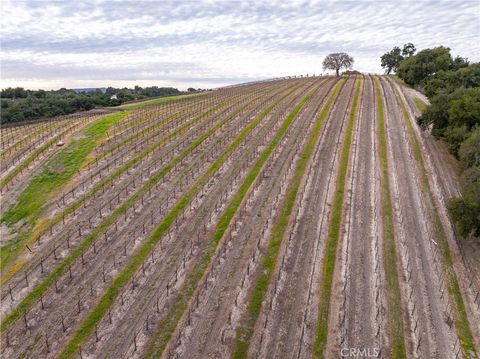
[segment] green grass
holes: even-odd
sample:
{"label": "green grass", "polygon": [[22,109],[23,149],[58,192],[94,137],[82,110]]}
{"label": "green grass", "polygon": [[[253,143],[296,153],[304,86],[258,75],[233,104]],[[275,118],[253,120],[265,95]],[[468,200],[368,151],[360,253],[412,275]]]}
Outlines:
{"label": "green grass", "polygon": [[144,107],[157,105],[172,102],[178,102],[187,100],[204,95],[206,93],[195,93],[197,94],[181,95],[169,96],[138,102],[119,106],[119,108],[126,109],[135,109]]}
{"label": "green grass", "polygon": [[381,209],[384,252],[384,266],[386,285],[387,312],[388,332],[391,344],[389,357],[396,359],[405,358],[406,356],[404,337],[404,330],[401,301],[401,295],[398,276],[398,270],[396,242],[394,231],[393,209],[390,195],[389,172],[385,124],[385,118],[383,102],[383,98],[378,79],[374,77],[374,84],[376,100],[377,120],[377,136],[380,171]]}
{"label": "green grass", "polygon": [[1,327],[6,328],[14,322],[33,305],[48,288],[54,283],[55,279],[59,277],[66,272],[68,266],[81,256],[82,252],[88,248],[109,226],[131,206],[138,200],[169,171],[207,138],[223,126],[227,121],[231,119],[243,109],[241,108],[225,118],[214,127],[199,137],[186,149],[168,164],[151,177],[147,183],[128,199],[113,211],[113,213],[102,222],[83,240],[81,244],[66,257],[63,262],[56,267],[39,285],[27,294],[27,295],[13,311],[2,320]]}
{"label": "green grass", "polygon": [[426,105],[422,100],[417,97],[416,96],[413,100],[415,104],[415,105],[420,113],[421,113],[422,115],[426,108]]}
{"label": "green grass", "polygon": [[118,126],[115,130],[118,131],[126,130],[132,127],[140,124],[145,121],[150,119],[155,115],[164,115],[167,111],[168,110],[164,109],[157,111],[159,109],[148,109],[145,116],[139,118],[132,121],[126,121]]}
{"label": "green grass", "polygon": [[[154,339],[147,351],[146,358],[159,357],[163,352],[175,329],[183,313],[187,307],[188,303],[205,272],[213,256],[220,241],[247,192],[271,153],[283,136],[296,115],[305,102],[311,96],[310,92],[294,110],[284,122],[270,143],[264,150],[252,169],[248,173],[246,178],[222,215],[216,227],[209,246],[202,256],[202,260],[188,276],[185,284],[179,292],[173,306],[161,322],[158,328]],[[265,108],[243,131],[245,134],[242,139],[268,114],[275,105],[288,95],[288,93],[279,100]],[[240,141],[231,144],[237,147]]]}
{"label": "green grass", "polygon": [[58,139],[63,137],[69,130],[69,128],[63,132],[52,138],[33,152],[6,176],[0,180],[0,188],[5,187],[15,176],[21,172],[31,164],[40,154],[44,152],[50,147],[58,141]]}
{"label": "green grass", "polygon": [[250,339],[253,333],[254,327],[260,313],[264,296],[267,291],[277,259],[279,250],[288,225],[295,202],[300,184],[321,132],[322,125],[334,101],[345,81],[343,78],[335,87],[332,93],[323,108],[311,131],[307,142],[296,165],[293,176],[288,185],[284,202],[281,209],[279,218],[274,225],[268,244],[267,250],[261,264],[261,272],[255,280],[253,285],[253,289],[248,300],[246,317],[242,324],[238,327],[232,355],[233,358],[243,358],[247,357]]}
{"label": "green grass", "polygon": [[150,237],[140,246],[126,266],[113,281],[112,285],[106,290],[90,313],[80,327],[60,354],[59,358],[70,358],[76,353],[80,345],[92,334],[96,324],[100,321],[119,294],[121,289],[130,279],[135,272],[149,255],[155,246],[161,239],[163,235],[170,227],[177,217],[201,188],[220,167],[241,142],[253,128],[258,121],[253,121],[240,132],[240,133],[220,156],[180,199],[174,207],[169,211]]}
{"label": "green grass", "polygon": [[[119,121],[125,116],[126,112],[122,112],[101,118],[81,131],[82,138],[74,140],[66,147],[53,155],[46,164],[41,172],[33,178],[27,187],[20,195],[15,205],[6,211],[0,221],[10,226],[22,221],[21,224],[30,228],[34,225],[49,199],[61,190],[62,186],[66,184],[80,168],[87,157],[95,147],[98,141],[103,138],[110,127]],[[1,249],[0,255],[1,261],[0,269],[3,270],[18,253],[27,238],[28,238],[24,229],[14,240],[8,242]]]}
{"label": "green grass", "polygon": [[452,310],[456,329],[464,356],[468,358],[472,357],[476,357],[476,352],[462,295],[455,272],[447,238],[429,183],[420,143],[410,120],[407,108],[396,86],[392,84],[397,100],[402,110],[403,119],[406,124],[411,146],[419,171],[422,187],[422,191],[427,199],[430,211],[433,217],[433,224],[434,236],[440,250],[442,262],[442,266],[448,286],[448,292],[452,301]]}
{"label": "green grass", "polygon": [[346,177],[348,168],[353,131],[357,115],[358,102],[362,84],[362,80],[358,80],[356,86],[352,106],[350,112],[340,156],[339,167],[336,182],[335,192],[330,216],[329,227],[325,245],[325,251],[322,266],[322,280],[320,292],[319,312],[317,321],[316,338],[313,349],[313,357],[320,358],[325,358],[325,349],[328,337],[328,323],[330,311],[331,296],[337,249],[340,238],[343,213],[343,207]]}

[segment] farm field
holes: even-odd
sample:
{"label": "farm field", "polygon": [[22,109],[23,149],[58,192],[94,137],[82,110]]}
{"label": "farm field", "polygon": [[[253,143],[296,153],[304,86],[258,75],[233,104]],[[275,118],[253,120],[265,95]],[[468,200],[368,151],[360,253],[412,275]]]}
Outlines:
{"label": "farm field", "polygon": [[221,88],[210,92],[131,104],[117,110],[94,111],[18,126],[2,128],[1,137],[1,352],[2,358],[335,358],[368,352],[372,358],[479,358],[480,346],[480,276],[468,254],[460,247],[445,208],[446,199],[459,194],[458,178],[439,152],[435,141],[419,129],[414,118],[420,113],[418,94],[387,76],[354,75],[288,78]]}

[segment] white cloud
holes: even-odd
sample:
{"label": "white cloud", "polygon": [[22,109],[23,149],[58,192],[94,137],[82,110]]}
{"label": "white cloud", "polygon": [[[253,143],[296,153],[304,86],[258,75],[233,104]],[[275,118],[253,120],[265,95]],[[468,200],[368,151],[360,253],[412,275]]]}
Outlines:
{"label": "white cloud", "polygon": [[36,1],[2,1],[2,50],[0,58],[2,62],[2,86],[22,85],[26,87],[43,88],[90,86],[172,85],[184,88],[190,86],[201,87],[214,86],[292,74],[320,73],[323,57],[330,52],[347,51],[355,57],[355,68],[369,72],[381,72],[379,56],[394,46],[413,41],[419,49],[441,45],[450,46],[454,54],[468,57],[471,61],[479,61],[480,4],[477,0],[457,1],[320,1],[313,2],[157,1],[120,2],[112,1],[78,2],[74,0],[58,2]]}

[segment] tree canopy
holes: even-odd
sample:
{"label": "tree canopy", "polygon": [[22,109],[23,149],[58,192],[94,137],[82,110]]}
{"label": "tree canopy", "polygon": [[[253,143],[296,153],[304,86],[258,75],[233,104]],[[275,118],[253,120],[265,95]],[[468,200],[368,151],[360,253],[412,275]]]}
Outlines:
{"label": "tree canopy", "polygon": [[446,47],[441,46],[431,49],[426,49],[419,52],[416,55],[408,57],[401,61],[396,72],[397,72],[398,76],[411,86],[424,85],[427,78],[432,75],[436,74],[441,71],[449,71],[458,69],[462,67],[468,66],[468,61],[460,57],[453,59],[450,53],[450,49]]}
{"label": "tree canopy", "polygon": [[480,237],[480,127],[477,127],[462,143],[458,152],[461,164],[464,169],[463,176],[466,183],[462,197],[449,200],[448,207],[449,212],[456,224],[456,228],[464,238],[472,234],[477,237]]}
{"label": "tree canopy", "polygon": [[426,79],[425,82],[424,90],[427,97],[431,98],[443,92],[448,94],[453,92],[458,88],[462,87],[465,88],[480,87],[480,64],[476,63],[469,66],[460,68],[454,71],[446,71],[442,70]]}
{"label": "tree canopy", "polygon": [[457,155],[457,150],[460,145],[458,141],[458,135],[448,138],[452,135],[452,131],[458,131],[453,129],[463,128],[468,132],[473,129],[480,126],[480,87],[468,88],[461,87],[449,94],[442,92],[432,98],[431,106],[427,107],[424,113],[419,117],[418,122],[423,128],[431,127],[433,134],[439,137],[448,137],[444,138],[450,146],[452,153]]}
{"label": "tree canopy", "polygon": [[397,72],[396,71],[400,63],[403,59],[403,57],[401,54],[401,50],[400,48],[396,46],[391,51],[386,53],[381,56],[381,66],[386,69],[386,73],[389,74],[393,71]]}
{"label": "tree canopy", "polygon": [[408,43],[403,45],[403,49],[400,49],[400,47],[396,46],[390,51],[386,53],[381,56],[381,66],[385,69],[387,74],[389,74],[393,71],[396,72],[401,62],[407,57],[413,56],[416,51],[416,48],[413,43]]}
{"label": "tree canopy", "polygon": [[340,53],[332,53],[326,56],[323,62],[323,69],[336,70],[336,76],[339,76],[339,72],[342,68],[349,69],[353,66],[354,60],[351,56],[346,53],[342,52]]}
{"label": "tree canopy", "polygon": [[36,91],[32,90],[27,90],[21,87],[4,89],[0,91],[1,103],[1,122],[3,123],[23,121],[46,117],[50,117],[69,114],[78,111],[90,110],[96,107],[119,105],[127,101],[147,98],[152,97],[159,97],[173,95],[182,93],[176,88],[154,86],[143,88],[136,85],[134,89],[130,89],[126,88],[120,89],[109,87],[104,91],[99,89],[85,90],[72,90],[62,89],[50,91],[40,90]]}

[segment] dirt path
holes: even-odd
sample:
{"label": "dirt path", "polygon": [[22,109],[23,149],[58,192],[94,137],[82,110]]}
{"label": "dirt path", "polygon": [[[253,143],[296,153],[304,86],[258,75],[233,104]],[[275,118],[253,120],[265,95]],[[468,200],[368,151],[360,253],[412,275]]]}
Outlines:
{"label": "dirt path", "polygon": [[[292,220],[293,226],[279,254],[279,264],[274,274],[274,280],[270,283],[269,290],[265,298],[263,308],[256,325],[249,352],[251,356],[256,350],[264,355],[271,353],[274,358],[285,356],[291,358],[311,356],[313,343],[315,339],[315,326],[318,304],[319,278],[331,201],[334,187],[341,141],[345,120],[354,86],[354,78],[348,80],[339,94],[327,120],[305,180],[305,187],[300,198],[299,208]],[[265,332],[261,329],[266,325]]]}

